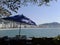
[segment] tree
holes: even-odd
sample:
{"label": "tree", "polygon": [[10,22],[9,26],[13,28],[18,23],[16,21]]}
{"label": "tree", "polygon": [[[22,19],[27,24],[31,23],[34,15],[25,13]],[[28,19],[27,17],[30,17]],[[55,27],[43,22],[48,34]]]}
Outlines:
{"label": "tree", "polygon": [[[4,9],[6,7],[10,9],[11,11],[16,12],[17,12],[17,10],[23,6],[26,6],[30,4],[28,3],[35,5],[33,4],[38,4],[36,5],[40,6],[44,4],[48,4],[50,1],[54,1],[52,0],[0,0],[0,7],[3,7],[0,9]],[[9,10],[8,11],[10,14]],[[6,8],[6,10],[7,10],[7,9]],[[1,13],[0,12],[0,14],[1,14]]]}
{"label": "tree", "polygon": [[0,8],[0,17],[5,16],[10,16],[11,14],[12,13],[8,11],[8,10],[1,7]]}

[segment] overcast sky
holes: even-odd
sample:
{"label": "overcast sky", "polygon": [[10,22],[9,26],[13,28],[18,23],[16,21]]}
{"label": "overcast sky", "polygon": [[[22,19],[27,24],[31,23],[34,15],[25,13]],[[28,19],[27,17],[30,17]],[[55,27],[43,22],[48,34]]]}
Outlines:
{"label": "overcast sky", "polygon": [[[24,14],[24,15],[32,20],[38,24],[48,23],[53,22],[59,22],[60,24],[60,0],[56,1],[58,2],[52,1],[54,2],[50,2],[50,6],[47,6],[43,5],[39,7],[35,5],[36,6],[30,5],[31,6],[22,7],[19,9],[17,14]],[[15,13],[12,14],[15,15]]]}

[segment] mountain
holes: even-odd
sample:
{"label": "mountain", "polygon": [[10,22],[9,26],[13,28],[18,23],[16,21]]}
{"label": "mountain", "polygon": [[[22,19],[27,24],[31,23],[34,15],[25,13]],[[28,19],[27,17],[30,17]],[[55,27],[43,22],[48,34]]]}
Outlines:
{"label": "mountain", "polygon": [[53,23],[47,23],[41,24],[40,23],[39,28],[60,28],[60,23],[56,22],[51,22]]}

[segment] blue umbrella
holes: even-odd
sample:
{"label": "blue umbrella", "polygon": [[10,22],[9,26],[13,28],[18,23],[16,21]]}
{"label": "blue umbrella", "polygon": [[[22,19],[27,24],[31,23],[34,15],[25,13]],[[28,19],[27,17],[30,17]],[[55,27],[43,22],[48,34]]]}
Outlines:
{"label": "blue umbrella", "polygon": [[21,23],[23,23],[31,25],[36,25],[36,23],[25,16],[23,15],[14,15],[16,16],[11,16],[3,18],[1,19],[8,20],[18,22],[20,23],[20,27],[19,34],[20,36],[21,28]]}

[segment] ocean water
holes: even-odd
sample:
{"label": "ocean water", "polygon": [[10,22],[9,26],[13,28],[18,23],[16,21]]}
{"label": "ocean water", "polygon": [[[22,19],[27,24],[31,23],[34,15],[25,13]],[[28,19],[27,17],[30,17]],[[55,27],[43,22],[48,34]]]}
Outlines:
{"label": "ocean water", "polygon": [[[28,37],[54,37],[60,35],[60,29],[53,29],[55,28],[49,29],[50,28],[46,29],[42,28],[43,29],[21,29],[21,35],[26,35]],[[7,29],[9,30],[0,30],[0,37],[6,36],[13,37],[19,34],[19,29],[14,29],[16,30],[10,29],[12,30]]]}

